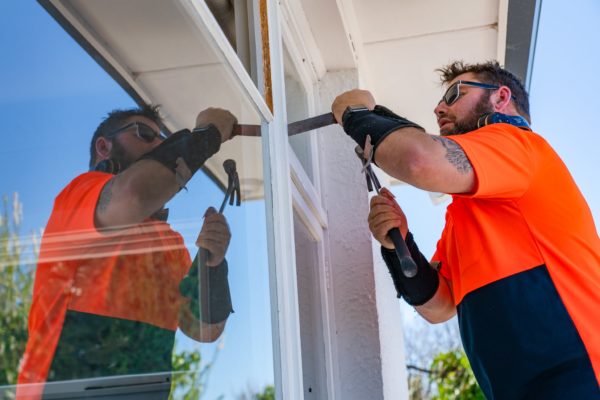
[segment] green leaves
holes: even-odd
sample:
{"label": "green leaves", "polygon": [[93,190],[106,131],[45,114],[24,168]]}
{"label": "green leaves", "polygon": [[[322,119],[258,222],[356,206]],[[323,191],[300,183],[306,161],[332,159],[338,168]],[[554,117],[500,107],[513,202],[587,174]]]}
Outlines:
{"label": "green leaves", "polygon": [[200,399],[206,384],[206,379],[201,379],[207,376],[206,373],[211,366],[211,364],[206,365],[202,370],[200,366],[201,362],[201,355],[199,350],[183,351],[173,354],[172,359],[173,379],[169,399],[195,400]]}
{"label": "green leaves", "polygon": [[446,353],[442,353],[435,357],[431,365],[431,378],[437,385],[437,395],[432,398],[435,400],[452,400],[456,399],[465,400],[486,400],[476,381],[465,353],[461,350],[457,349]]}
{"label": "green leaves", "polygon": [[[9,205],[9,197],[4,195],[2,199],[2,211],[0,215],[0,353],[0,385],[11,385],[16,383],[18,372],[18,365],[25,349],[27,338],[28,314],[31,303],[35,264],[39,250],[37,237],[34,233],[21,239],[18,234],[22,216],[22,206],[16,193],[12,197],[12,205]],[[23,262],[22,253],[33,254],[32,260]]]}

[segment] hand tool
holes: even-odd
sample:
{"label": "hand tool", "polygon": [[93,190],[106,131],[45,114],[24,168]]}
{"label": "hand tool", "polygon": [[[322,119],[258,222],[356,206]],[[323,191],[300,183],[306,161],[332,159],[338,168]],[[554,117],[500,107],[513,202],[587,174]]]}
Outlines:
{"label": "hand tool", "polygon": [[[240,186],[239,177],[236,168],[236,162],[232,159],[228,159],[223,162],[223,167],[228,176],[228,186],[225,195],[218,212],[222,214],[229,199],[229,204],[232,205],[240,206],[241,202]],[[199,252],[201,263],[204,265],[208,256],[208,250],[200,247]]]}
{"label": "hand tool", "polygon": [[[414,277],[417,273],[417,265],[411,257],[406,244],[398,228],[392,228],[388,233],[394,245],[396,254],[398,257],[403,274],[408,278]],[[368,135],[365,142],[364,151],[360,146],[356,146],[355,151],[362,164],[362,172],[364,172],[366,177],[368,189],[370,193],[375,188],[377,194],[379,194],[381,186],[371,166],[373,152],[373,148],[370,136]]]}
{"label": "hand tool", "polygon": [[[292,136],[301,133],[320,128],[337,123],[332,113],[330,112],[317,116],[308,118],[288,124],[288,136]],[[261,125],[248,125],[242,124],[240,125],[235,125],[233,129],[233,136],[252,136],[256,137],[261,136]]]}
{"label": "hand tool", "polygon": [[[209,268],[214,268],[206,265],[207,260],[210,254],[207,249],[200,247],[193,261],[189,272],[180,285],[180,292],[191,299],[190,306],[194,315],[200,316],[200,311],[202,307],[200,303],[199,297],[194,295],[194,293],[206,293],[205,298],[211,298],[210,295],[211,288],[209,284],[210,280],[209,275]],[[239,177],[236,168],[235,160],[228,159],[223,162],[223,167],[228,176],[228,186],[222,203],[218,212],[222,214],[228,201],[231,206],[232,205],[240,206],[241,202]]]}
{"label": "hand tool", "polygon": [[228,176],[228,185],[226,193],[222,203],[219,210],[219,213],[223,213],[226,204],[228,199],[230,205],[234,205],[234,198],[236,198],[236,206],[240,206],[241,202],[240,183],[238,174],[236,170],[236,165],[235,161],[231,159],[228,159],[223,162],[224,169]]}

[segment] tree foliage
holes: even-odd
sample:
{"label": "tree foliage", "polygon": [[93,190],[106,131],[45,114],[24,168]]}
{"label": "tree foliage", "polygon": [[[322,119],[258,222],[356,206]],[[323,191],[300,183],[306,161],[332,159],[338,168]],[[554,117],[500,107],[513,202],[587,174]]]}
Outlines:
{"label": "tree foliage", "polygon": [[[27,330],[28,314],[31,303],[33,280],[33,271],[39,248],[36,234],[23,238],[19,238],[19,231],[22,215],[22,207],[17,194],[15,192],[10,206],[8,196],[2,196],[2,210],[0,214],[0,352],[0,385],[11,385],[16,383],[20,358],[23,354],[27,339]],[[32,260],[27,261],[22,259],[23,253],[30,251],[33,255]]]}
{"label": "tree foliage", "polygon": [[466,355],[463,350],[458,347],[449,351],[441,353],[434,357],[428,369],[409,365],[409,400],[485,400],[483,393],[477,383],[472,371]]}
{"label": "tree foliage", "polygon": [[273,385],[268,385],[264,388],[263,392],[255,395],[255,400],[275,400],[275,389]]}
{"label": "tree foliage", "polygon": [[419,316],[410,306],[403,304],[403,312],[404,332],[407,360],[409,395],[409,400],[418,400],[485,399],[477,384],[461,344],[457,321],[453,319],[442,324],[431,325]]}
{"label": "tree foliage", "polygon": [[[173,378],[171,392],[169,398],[171,400],[175,398],[185,400],[195,400],[200,399],[201,395],[205,388],[205,383],[201,378],[204,374],[200,367],[201,361],[201,355],[198,349],[193,351],[182,351],[178,353],[174,353],[172,358]],[[204,366],[206,373],[206,369],[211,366]]]}
{"label": "tree foliage", "polygon": [[435,400],[452,400],[456,399],[465,400],[485,400],[483,393],[477,383],[472,371],[468,360],[463,350],[457,349],[444,353],[442,353],[435,357],[431,365],[431,377],[437,386],[437,394],[432,398]]}

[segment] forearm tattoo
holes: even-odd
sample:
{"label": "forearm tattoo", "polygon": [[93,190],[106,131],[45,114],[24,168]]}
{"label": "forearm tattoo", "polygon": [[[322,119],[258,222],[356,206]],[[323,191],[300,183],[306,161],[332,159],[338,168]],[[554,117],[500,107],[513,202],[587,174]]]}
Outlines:
{"label": "forearm tattoo", "polygon": [[446,159],[461,173],[466,173],[472,170],[472,166],[470,162],[461,147],[457,143],[452,140],[439,136],[431,135],[431,138],[435,141],[441,143],[446,150]]}
{"label": "forearm tattoo", "polygon": [[111,178],[106,184],[102,190],[97,204],[97,212],[101,213],[106,211],[109,204],[112,198],[112,186],[115,178]]}

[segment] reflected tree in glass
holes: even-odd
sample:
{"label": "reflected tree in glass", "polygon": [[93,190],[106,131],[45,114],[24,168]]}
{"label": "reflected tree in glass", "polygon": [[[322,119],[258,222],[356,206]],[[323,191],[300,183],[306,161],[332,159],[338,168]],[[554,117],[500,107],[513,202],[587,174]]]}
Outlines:
{"label": "reflected tree in glass", "polygon": [[13,197],[11,210],[8,196],[4,195],[2,199],[3,208],[0,217],[0,308],[0,385],[15,384],[17,379],[19,361],[24,351],[27,340],[27,328],[28,314],[31,303],[33,280],[33,267],[35,260],[23,263],[21,259],[22,253],[26,246],[31,246],[36,260],[39,253],[39,237],[34,233],[24,238],[26,242],[23,246],[19,237],[19,229],[22,218],[22,206],[16,192]]}

